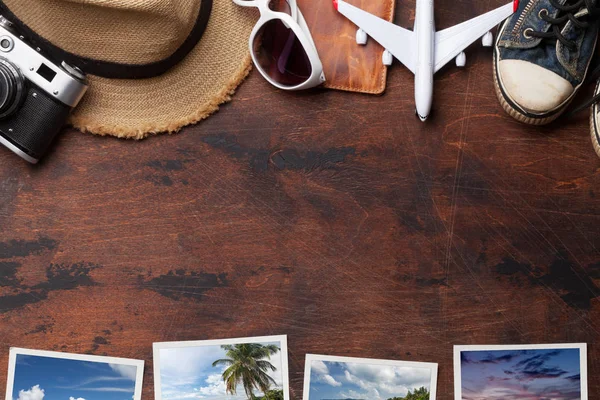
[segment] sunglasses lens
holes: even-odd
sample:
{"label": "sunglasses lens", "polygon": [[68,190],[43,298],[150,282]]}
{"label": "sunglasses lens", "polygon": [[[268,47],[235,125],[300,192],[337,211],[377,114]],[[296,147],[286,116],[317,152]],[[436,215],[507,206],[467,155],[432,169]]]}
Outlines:
{"label": "sunglasses lens", "polygon": [[259,30],[254,40],[253,47],[255,58],[263,72],[267,74],[272,80],[281,85],[286,86],[296,86],[308,80],[312,72],[312,67],[308,56],[304,48],[292,29],[288,28],[281,20],[274,19],[265,23]]}

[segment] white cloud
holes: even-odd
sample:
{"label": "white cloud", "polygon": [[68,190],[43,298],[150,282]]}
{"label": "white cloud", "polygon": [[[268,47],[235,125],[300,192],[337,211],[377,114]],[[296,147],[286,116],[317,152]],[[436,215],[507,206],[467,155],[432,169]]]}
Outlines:
{"label": "white cloud", "polygon": [[311,363],[312,374],[313,372],[316,376],[316,380],[321,381],[319,382],[325,383],[331,386],[338,387],[342,385],[340,381],[339,383],[334,377],[329,374],[329,369],[327,365],[323,361],[319,360],[316,360]]}
{"label": "white cloud", "polygon": [[133,365],[113,364],[109,364],[110,368],[114,371],[121,375],[122,377],[127,378],[133,381],[137,380],[136,379],[137,367]]}
{"label": "white cloud", "polygon": [[117,377],[111,376],[97,376],[99,377],[94,377],[75,384],[59,386],[54,386],[54,388],[65,389],[79,389],[86,386],[100,382],[106,383],[107,382],[114,382],[127,381],[132,380],[128,377],[121,376]]}
{"label": "white cloud", "polygon": [[200,394],[204,396],[208,396],[225,395],[226,393],[226,387],[221,375],[222,374],[211,374],[205,380],[208,386],[204,386],[197,389]]}
{"label": "white cloud", "polygon": [[198,393],[193,391],[188,392],[184,392],[177,390],[164,390],[160,392],[163,400],[178,400],[197,399],[201,399],[206,397]]}
{"label": "white cloud", "polygon": [[325,375],[323,375],[322,378],[321,378],[323,382],[335,387],[338,387],[342,385],[342,383],[335,380],[331,375],[327,374]]}
{"label": "white cloud", "polygon": [[346,363],[344,366],[344,374],[342,380],[354,385],[361,389],[361,393],[353,393],[360,395],[359,397],[349,396],[356,398],[381,399],[396,396],[404,396],[408,391],[422,386],[429,387],[430,383],[430,370],[426,368],[421,368],[401,367],[389,365],[379,365],[356,363]]}
{"label": "white cloud", "polygon": [[342,392],[340,393],[340,397],[345,398],[362,399],[364,395],[354,390],[350,390],[347,392]]}
{"label": "white cloud", "polygon": [[86,399],[79,397],[81,398],[75,398],[71,396],[69,399],[70,400],[84,400]]}
{"label": "white cloud", "polygon": [[[203,372],[212,369],[212,362],[217,359],[225,357],[223,351],[219,346],[200,346],[196,347],[187,347],[162,349],[159,351],[160,361],[160,369],[161,375],[169,381],[174,380],[184,382],[183,384],[191,384],[197,381],[198,377],[203,375]],[[165,382],[165,379],[160,380]]]}
{"label": "white cloud", "polygon": [[45,394],[44,389],[41,389],[39,385],[34,386],[28,390],[20,390],[18,400],[41,400],[44,398]]}
{"label": "white cloud", "polygon": [[215,373],[217,374],[212,374],[210,375],[205,379],[206,383],[212,384],[223,383],[222,377],[222,373]]}
{"label": "white cloud", "polygon": [[380,382],[400,384],[407,386],[420,385],[429,385],[430,377],[430,370],[426,368],[402,367],[387,365],[377,365],[357,363],[347,363],[346,368],[355,376],[363,380],[370,382]]}
{"label": "white cloud", "polygon": [[311,367],[313,371],[323,375],[329,374],[329,370],[327,366],[323,361],[319,360],[314,360],[316,361],[312,361]]}
{"label": "white cloud", "polygon": [[369,382],[371,381],[361,379],[357,377],[352,374],[347,370],[345,372],[345,377],[347,381],[354,384],[358,386],[362,389],[367,391],[371,391],[376,387],[381,387],[383,383],[377,382]]}
{"label": "white cloud", "polygon": [[345,398],[358,399],[365,400],[363,399],[376,400],[383,400],[389,396],[382,397],[377,389],[371,388],[363,392],[359,392],[351,389],[347,392],[340,392],[340,396]]}
{"label": "white cloud", "polygon": [[134,392],[134,388],[132,388],[108,387],[105,386],[101,387],[85,388],[85,391],[106,392],[112,392],[129,393]]}

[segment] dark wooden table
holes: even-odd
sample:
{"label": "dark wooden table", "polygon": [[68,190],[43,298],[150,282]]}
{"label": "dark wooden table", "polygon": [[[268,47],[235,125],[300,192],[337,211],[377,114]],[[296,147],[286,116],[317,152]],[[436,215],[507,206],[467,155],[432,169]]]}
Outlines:
{"label": "dark wooden table", "polygon": [[[512,120],[500,108],[493,92],[490,50],[477,46],[469,50],[466,70],[448,67],[436,76],[434,115],[426,124],[414,118],[412,74],[396,64],[390,71],[387,93],[380,97],[339,92],[284,93],[271,88],[255,71],[240,88],[233,101],[203,123],[175,135],[155,137],[137,143],[67,131],[43,163],[33,168],[2,149],[0,158],[0,390],[3,394],[9,345],[146,359],[144,399],[153,399],[152,342],[279,334],[288,334],[292,399],[301,399],[305,353],[439,362],[439,399],[453,399],[452,345],[457,344],[508,344],[562,342],[588,342],[590,400],[600,394],[600,178],[600,162],[590,144],[587,112],[547,128],[526,127]],[[440,0],[437,5],[438,28],[457,23],[502,3],[498,1]],[[409,24],[414,4],[398,4],[397,21]]]}

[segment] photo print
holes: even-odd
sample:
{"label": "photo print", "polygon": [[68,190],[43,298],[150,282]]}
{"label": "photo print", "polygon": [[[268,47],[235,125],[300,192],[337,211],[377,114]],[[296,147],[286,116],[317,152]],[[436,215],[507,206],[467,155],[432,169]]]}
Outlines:
{"label": "photo print", "polygon": [[436,396],[437,374],[437,364],[433,363],[410,362],[400,361],[330,356],[307,354],[305,366],[304,391],[303,400],[435,400]]}
{"label": "photo print", "polygon": [[119,358],[83,355],[15,348],[11,348],[9,357],[8,380],[5,400],[140,400],[141,396],[144,365],[144,361]]}
{"label": "photo print", "polygon": [[154,364],[155,400],[188,400],[192,399],[213,400],[289,400],[288,362],[287,357],[287,336],[266,336],[216,340],[154,343]]}
{"label": "photo print", "polygon": [[454,346],[455,400],[587,400],[587,353],[585,344],[550,344],[546,345],[486,346]]}

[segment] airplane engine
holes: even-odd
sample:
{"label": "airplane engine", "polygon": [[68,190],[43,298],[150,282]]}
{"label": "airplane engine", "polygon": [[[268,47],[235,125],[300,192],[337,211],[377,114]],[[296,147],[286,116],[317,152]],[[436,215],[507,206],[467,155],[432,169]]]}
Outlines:
{"label": "airplane engine", "polygon": [[456,66],[459,67],[465,67],[466,63],[466,56],[464,52],[461,52],[456,58]]}
{"label": "airplane engine", "polygon": [[482,45],[485,47],[491,47],[493,44],[493,35],[492,33],[488,31],[483,37],[482,40]]}
{"label": "airplane engine", "polygon": [[391,65],[393,61],[393,57],[391,53],[386,49],[383,53],[382,56],[382,61],[385,66],[389,66]]}
{"label": "airplane engine", "polygon": [[361,45],[365,45],[367,42],[367,36],[366,32],[362,29],[358,29],[356,32],[356,40],[357,44]]}

